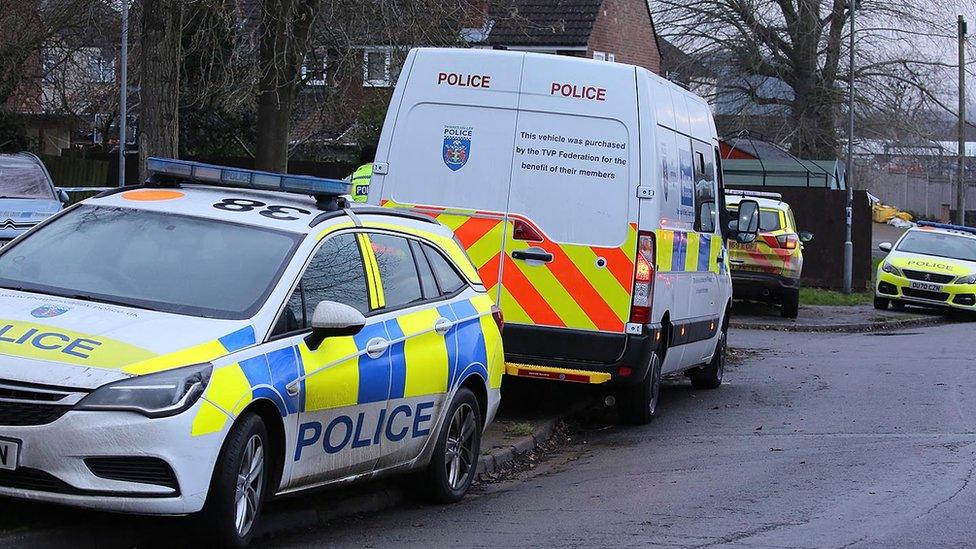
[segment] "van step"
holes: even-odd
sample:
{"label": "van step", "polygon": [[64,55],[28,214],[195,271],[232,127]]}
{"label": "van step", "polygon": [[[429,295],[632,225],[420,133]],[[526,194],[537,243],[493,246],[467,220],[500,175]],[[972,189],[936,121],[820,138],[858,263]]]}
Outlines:
{"label": "van step", "polygon": [[545,366],[524,364],[508,362],[506,365],[506,374],[521,377],[580,383],[599,384],[609,381],[612,377],[609,373]]}

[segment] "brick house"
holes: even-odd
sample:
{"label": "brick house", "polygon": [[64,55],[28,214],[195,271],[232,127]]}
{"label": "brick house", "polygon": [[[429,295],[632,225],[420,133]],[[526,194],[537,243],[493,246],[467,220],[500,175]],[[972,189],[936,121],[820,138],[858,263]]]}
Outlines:
{"label": "brick house", "polygon": [[505,6],[511,10],[510,16],[500,20],[489,29],[483,44],[491,47],[576,56],[637,65],[661,75],[661,54],[653,19],[647,0],[512,0]]}

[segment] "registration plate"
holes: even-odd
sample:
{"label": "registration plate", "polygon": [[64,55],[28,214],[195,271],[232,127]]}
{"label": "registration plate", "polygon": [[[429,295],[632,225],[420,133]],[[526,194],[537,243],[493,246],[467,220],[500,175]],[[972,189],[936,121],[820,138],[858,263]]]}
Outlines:
{"label": "registration plate", "polygon": [[9,470],[14,470],[17,468],[19,461],[20,441],[11,439],[0,439],[0,469]]}
{"label": "registration plate", "polygon": [[731,241],[729,247],[731,249],[741,250],[746,251],[757,251],[757,242],[742,243]]}
{"label": "registration plate", "polygon": [[943,289],[941,285],[927,282],[912,281],[910,284],[910,288],[913,289],[929,291],[934,292],[942,292]]}

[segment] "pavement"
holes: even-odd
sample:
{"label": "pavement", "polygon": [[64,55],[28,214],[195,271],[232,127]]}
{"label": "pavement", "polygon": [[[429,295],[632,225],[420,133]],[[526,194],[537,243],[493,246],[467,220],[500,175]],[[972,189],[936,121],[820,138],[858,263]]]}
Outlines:
{"label": "pavement", "polygon": [[733,331],[729,338],[738,358],[726,371],[727,384],[715,391],[694,391],[685,380],[665,385],[658,419],[646,427],[622,427],[597,414],[580,423],[559,452],[510,480],[486,485],[458,505],[437,507],[410,505],[333,524],[329,527],[261,541],[271,547],[613,546],[860,547],[969,546],[976,537],[976,426],[976,373],[972,366],[972,324],[957,324],[881,333],[846,334]]}
{"label": "pavement", "polygon": [[873,304],[846,306],[817,306],[801,305],[797,319],[788,319],[780,317],[778,305],[748,302],[734,302],[730,326],[739,329],[767,330],[805,332],[871,332],[913,327],[930,326],[955,321],[954,317],[947,316],[943,311],[919,307],[908,307],[903,311],[881,311],[874,309]]}

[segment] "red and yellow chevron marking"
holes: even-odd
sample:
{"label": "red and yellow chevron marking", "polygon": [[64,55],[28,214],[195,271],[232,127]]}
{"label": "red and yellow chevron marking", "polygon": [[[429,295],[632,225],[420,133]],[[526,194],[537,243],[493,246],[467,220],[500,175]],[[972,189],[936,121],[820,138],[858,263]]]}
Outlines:
{"label": "red and yellow chevron marking", "polygon": [[781,248],[776,240],[777,234],[784,234],[789,231],[779,231],[772,233],[761,233],[753,245],[731,244],[730,253],[732,258],[745,261],[743,265],[735,266],[736,270],[768,273],[790,278],[799,277],[801,253],[799,249],[790,250]]}
{"label": "red and yellow chevron marking", "polygon": [[[618,248],[610,248],[556,243],[549,239],[541,229],[522,216],[510,215],[506,224],[503,214],[495,212],[450,210],[420,206],[406,206],[386,202],[386,206],[407,207],[430,215],[453,230],[469,255],[488,291],[497,291],[498,272],[502,271],[503,287],[500,292],[500,305],[505,314],[506,322],[588,330],[622,332],[630,310],[637,236],[636,224],[630,224],[626,241]],[[535,247],[553,255],[553,261],[539,265],[511,259],[511,252]],[[543,235],[543,242],[529,242],[512,239],[514,221],[524,222]],[[506,255],[501,253],[503,238]]]}

